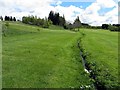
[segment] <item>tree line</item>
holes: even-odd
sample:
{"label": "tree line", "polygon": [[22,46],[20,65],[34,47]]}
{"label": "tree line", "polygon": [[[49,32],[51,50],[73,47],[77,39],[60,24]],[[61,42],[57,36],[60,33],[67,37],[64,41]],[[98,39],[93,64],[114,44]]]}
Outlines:
{"label": "tree line", "polygon": [[[16,17],[9,16],[5,16],[4,19],[4,21],[16,21]],[[1,15],[0,17],[1,21],[3,21],[3,17]]]}
{"label": "tree line", "polygon": [[[102,26],[90,26],[90,25],[85,23],[81,23],[80,18],[79,20],[79,16],[77,16],[77,17],[74,21],[73,23],[67,22],[64,15],[62,16],[60,16],[60,14],[58,12],[50,11],[48,17],[42,18],[39,17],[39,18],[36,16],[30,15],[32,16],[23,16],[22,18],[22,22],[26,24],[35,25],[40,26],[44,28],[49,28],[50,25],[54,25],[61,26],[65,29],[75,30],[75,28],[78,28],[78,32],[80,27],[83,28],[88,28],[97,29],[101,29],[113,31],[120,31],[120,24],[112,24],[114,25],[108,24],[102,24]],[[4,19],[4,21],[16,21],[16,18],[11,16],[5,16]],[[3,22],[3,17],[1,16],[0,17],[0,18]]]}
{"label": "tree line", "polygon": [[[22,22],[26,24],[35,25],[40,26],[44,28],[49,28],[49,27],[51,24],[54,25],[62,26],[64,29],[72,29],[76,28],[80,29],[78,28],[82,25],[80,20],[79,17],[76,18],[73,24],[70,23],[66,21],[64,15],[62,16],[60,16],[60,14],[56,12],[52,11],[50,11],[48,17],[42,18],[39,17],[39,18],[36,16],[30,15],[32,16],[23,16],[22,18]],[[11,16],[5,16],[4,19],[4,21],[16,21],[16,18]],[[0,18],[3,22],[3,17],[1,16],[0,17]]]}
{"label": "tree line", "polygon": [[47,17],[40,19],[42,18],[37,18],[37,16],[32,16],[34,15],[30,16],[23,16],[22,18],[22,22],[26,24],[35,25],[40,26],[44,28],[48,28],[50,24],[51,26],[52,22],[51,21],[47,19]]}
{"label": "tree line", "polygon": [[64,26],[66,22],[65,17],[64,19],[64,15],[62,16],[61,17],[59,13],[55,13],[52,11],[51,10],[47,19],[47,17],[43,18],[37,18],[37,16],[32,16],[34,15],[30,16],[23,16],[22,18],[22,22],[26,24],[35,25],[40,26],[46,28],[48,28],[51,24],[60,26]]}
{"label": "tree line", "polygon": [[120,31],[120,24],[111,24],[113,25],[109,24],[102,24],[101,28],[105,30],[116,31]]}
{"label": "tree line", "polygon": [[64,29],[71,29],[78,28],[78,30],[81,25],[82,25],[80,20],[79,17],[76,18],[73,24],[69,23],[66,22],[64,15],[62,16],[60,16],[60,14],[56,12],[52,11],[51,10],[49,14],[47,19],[47,17],[40,19],[42,18],[37,18],[37,16],[32,16],[34,15],[30,16],[23,16],[22,18],[22,22],[26,24],[34,25],[41,26],[45,28],[49,28],[49,27],[51,24],[64,27]]}
{"label": "tree line", "polygon": [[80,20],[78,16],[76,19],[75,19],[73,24],[70,23],[66,21],[64,15],[62,16],[60,16],[60,14],[53,11],[50,11],[48,18],[49,21],[50,19],[53,23],[53,25],[58,25],[64,27],[64,29],[73,29],[78,28],[78,31],[81,25],[82,25]]}

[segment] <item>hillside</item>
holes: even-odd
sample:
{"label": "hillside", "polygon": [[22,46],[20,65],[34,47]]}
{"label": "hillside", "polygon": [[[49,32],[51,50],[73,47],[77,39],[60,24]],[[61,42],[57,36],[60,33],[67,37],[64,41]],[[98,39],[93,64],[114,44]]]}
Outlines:
{"label": "hillside", "polygon": [[[118,86],[118,72],[117,74],[118,68],[118,36],[118,32],[114,32],[99,30],[84,29],[82,28],[79,32],[75,32],[67,30],[54,26],[53,26],[47,29],[20,23],[15,23],[9,22],[9,26],[8,27],[5,31],[5,37],[3,34],[2,54],[3,59],[2,57],[3,80],[2,78],[3,87],[6,88],[14,87],[15,88],[31,88],[29,87],[36,88],[78,88],[83,87],[90,86],[90,88],[94,88],[93,83],[94,82],[84,70],[84,69],[81,58],[79,53],[80,51],[77,45],[77,41],[82,35],[83,32],[84,36],[82,39],[81,43],[85,53],[87,52],[88,54],[86,60],[90,63],[91,67],[92,67],[91,63],[95,63],[95,68],[100,68],[101,72],[97,69],[95,69],[96,71],[98,81],[102,83],[104,86],[109,88]],[[106,75],[105,70],[108,70],[108,76],[103,76]]]}
{"label": "hillside", "polygon": [[27,25],[10,23],[10,25],[7,31],[6,32],[6,37],[3,37],[3,87],[43,87],[41,88],[50,87],[59,87],[57,88],[64,87],[62,88],[69,87],[78,87],[82,85],[89,85],[90,83],[87,76],[84,76],[84,73],[82,65],[79,61],[80,61],[80,58],[76,58],[78,54],[78,49],[76,48],[71,48],[75,46],[76,40],[77,39],[79,35],[76,33],[68,31],[54,30],[50,30],[32,26]]}

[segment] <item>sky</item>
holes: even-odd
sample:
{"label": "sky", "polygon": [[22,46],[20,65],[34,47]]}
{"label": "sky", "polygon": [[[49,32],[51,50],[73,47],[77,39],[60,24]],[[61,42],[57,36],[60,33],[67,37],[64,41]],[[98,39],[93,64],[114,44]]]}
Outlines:
{"label": "sky", "polygon": [[62,17],[64,15],[66,20],[71,23],[75,20],[78,15],[82,23],[87,23],[93,26],[100,26],[104,23],[109,24],[117,24],[118,22],[118,0],[0,0],[0,16],[4,16],[3,17],[6,15],[11,16],[15,16],[16,18],[21,20],[22,16],[35,15],[41,18],[43,18],[48,17],[49,13],[51,10],[55,12],[59,12]]}

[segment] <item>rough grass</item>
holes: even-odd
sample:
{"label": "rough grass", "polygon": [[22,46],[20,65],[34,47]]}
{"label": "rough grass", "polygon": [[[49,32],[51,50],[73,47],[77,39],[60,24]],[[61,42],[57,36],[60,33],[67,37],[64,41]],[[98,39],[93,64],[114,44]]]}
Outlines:
{"label": "rough grass", "polygon": [[76,45],[76,41],[79,36],[79,34],[68,31],[60,30],[52,30],[40,28],[39,27],[16,23],[10,23],[9,27],[8,28],[5,32],[6,33],[6,37],[3,36],[3,41],[2,62],[3,76],[2,78],[3,88],[13,88],[11,87],[18,88],[31,88],[29,87],[36,88],[67,88],[74,87],[78,88],[81,86],[90,85],[91,83],[87,74],[83,71],[83,67],[79,56],[79,50],[78,50]]}

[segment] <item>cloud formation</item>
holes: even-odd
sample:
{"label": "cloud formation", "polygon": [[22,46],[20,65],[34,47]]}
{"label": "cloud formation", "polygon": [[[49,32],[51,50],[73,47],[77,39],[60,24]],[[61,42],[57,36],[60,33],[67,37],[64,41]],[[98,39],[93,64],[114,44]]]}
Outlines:
{"label": "cloud formation", "polygon": [[[112,0],[95,0],[97,1],[93,3],[84,10],[84,14],[82,15],[85,22],[90,23],[92,25],[101,25],[103,23],[111,24],[118,23],[118,7],[117,3],[116,3]],[[110,10],[110,11],[105,13],[104,15],[100,15],[99,11],[103,8],[114,8]]]}
{"label": "cloud formation", "polygon": [[[91,25],[101,25],[103,23],[118,23],[118,7],[117,3],[113,0],[90,0],[94,2],[86,8],[84,9],[80,7],[77,7],[72,5],[67,7],[61,6],[61,4],[63,0],[31,0],[0,0],[0,6],[1,12],[0,10],[0,15],[5,16],[5,15],[14,16],[18,18],[19,19],[21,19],[22,16],[35,15],[42,18],[47,17],[50,11],[52,10],[61,14],[59,15],[64,15],[67,21],[73,22],[76,17],[79,16],[82,22],[87,23],[89,23]],[[109,12],[105,12],[104,15],[101,15],[99,12],[99,11],[104,8],[112,8]],[[51,3],[56,4],[56,6],[52,6]]]}

